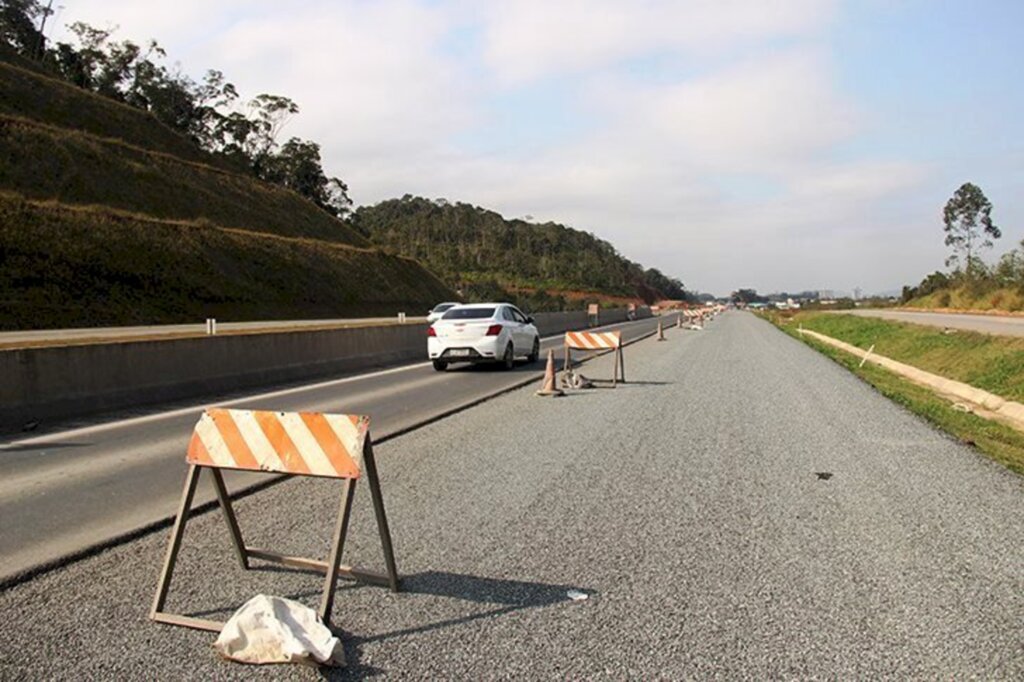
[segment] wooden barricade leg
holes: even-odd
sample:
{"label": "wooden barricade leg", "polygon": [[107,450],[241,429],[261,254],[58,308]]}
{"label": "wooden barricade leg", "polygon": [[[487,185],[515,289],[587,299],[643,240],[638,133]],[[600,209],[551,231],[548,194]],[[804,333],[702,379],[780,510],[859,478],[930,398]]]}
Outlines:
{"label": "wooden barricade leg", "polygon": [[626,383],[625,371],[624,362],[624,353],[620,344],[617,353],[617,357],[621,370],[621,378],[623,383]]}
{"label": "wooden barricade leg", "polygon": [[213,476],[215,487],[222,512],[229,531],[236,554],[243,569],[249,569],[249,558],[230,499],[223,477],[219,469],[211,468],[210,471]]}
{"label": "wooden barricade leg", "polygon": [[350,516],[355,487],[353,479],[345,479],[341,505],[337,522],[331,550],[326,567],[326,575],[319,613],[322,620],[328,626],[330,622],[330,617],[337,585],[341,557]]}
{"label": "wooden barricade leg", "polygon": [[393,549],[392,541],[383,503],[383,499],[378,476],[371,442],[368,436],[364,449],[364,463],[372,501],[385,560],[387,574],[391,590],[397,592],[399,588],[399,579]]}
{"label": "wooden barricade leg", "polygon": [[189,466],[177,516],[172,530],[167,552],[150,614],[151,619],[159,622],[219,632],[223,625],[213,621],[164,613],[163,611],[186,524],[200,474],[200,467],[193,464]]}

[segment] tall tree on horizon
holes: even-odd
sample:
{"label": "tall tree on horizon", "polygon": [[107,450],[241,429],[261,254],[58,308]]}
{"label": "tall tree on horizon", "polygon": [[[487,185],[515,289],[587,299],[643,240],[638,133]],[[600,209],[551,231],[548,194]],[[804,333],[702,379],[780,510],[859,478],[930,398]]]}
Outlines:
{"label": "tall tree on horizon", "polygon": [[947,266],[963,264],[965,273],[970,277],[977,269],[977,251],[983,248],[992,248],[993,240],[1001,237],[1001,230],[992,222],[991,215],[992,205],[980,188],[972,183],[968,182],[960,186],[946,204],[943,211],[945,239],[945,245],[952,247],[954,252],[946,261]]}

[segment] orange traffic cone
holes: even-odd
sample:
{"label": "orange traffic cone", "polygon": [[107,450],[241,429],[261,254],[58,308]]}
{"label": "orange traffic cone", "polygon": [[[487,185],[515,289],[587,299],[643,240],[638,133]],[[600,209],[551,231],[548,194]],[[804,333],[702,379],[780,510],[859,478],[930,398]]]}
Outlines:
{"label": "orange traffic cone", "polygon": [[542,387],[535,395],[549,397],[556,397],[565,395],[563,391],[557,387],[556,380],[554,362],[554,351],[549,349],[549,354]]}
{"label": "orange traffic cone", "polygon": [[659,318],[657,329],[657,341],[665,341],[666,339],[664,335],[664,331],[662,322]]}

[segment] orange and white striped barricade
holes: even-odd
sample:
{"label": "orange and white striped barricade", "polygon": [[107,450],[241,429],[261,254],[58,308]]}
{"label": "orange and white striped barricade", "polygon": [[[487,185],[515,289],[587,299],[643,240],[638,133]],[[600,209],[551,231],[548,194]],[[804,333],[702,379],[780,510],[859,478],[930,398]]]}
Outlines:
{"label": "orange and white striped barricade", "polygon": [[564,341],[565,351],[564,369],[568,370],[572,368],[571,350],[598,351],[610,350],[615,353],[613,377],[612,381],[613,386],[618,383],[621,369],[621,382],[626,383],[622,345],[621,332],[617,331],[610,332],[566,332]]}
{"label": "orange and white striped barricade", "polygon": [[[250,559],[258,559],[325,573],[325,580],[318,614],[325,624],[329,624],[338,576],[398,589],[399,581],[373,453],[368,417],[350,415],[239,410],[211,408],[206,410],[195,427],[187,452],[188,472],[150,615],[151,619],[158,622],[220,632],[224,623],[164,612],[164,607],[189,513],[201,471],[207,470],[211,473],[218,498],[237,557],[243,569],[248,569]],[[222,469],[334,478],[343,480],[341,502],[327,561],[290,556],[248,546],[244,542],[222,475]],[[385,574],[352,568],[341,564],[356,482],[365,475],[368,482],[386,566]]]}

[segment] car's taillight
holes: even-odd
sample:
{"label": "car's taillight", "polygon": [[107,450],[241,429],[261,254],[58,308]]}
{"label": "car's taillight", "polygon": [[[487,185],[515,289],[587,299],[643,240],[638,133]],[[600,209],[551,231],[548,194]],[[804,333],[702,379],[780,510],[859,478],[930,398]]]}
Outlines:
{"label": "car's taillight", "polygon": [[430,337],[436,337],[437,335],[435,330],[433,326],[429,326],[427,332],[427,336]]}
{"label": "car's taillight", "polygon": [[501,333],[503,328],[501,324],[492,325],[487,329],[486,336],[499,336]]}

